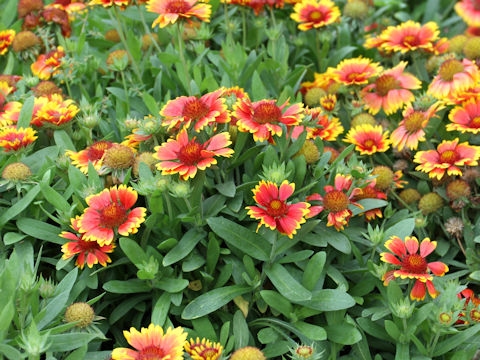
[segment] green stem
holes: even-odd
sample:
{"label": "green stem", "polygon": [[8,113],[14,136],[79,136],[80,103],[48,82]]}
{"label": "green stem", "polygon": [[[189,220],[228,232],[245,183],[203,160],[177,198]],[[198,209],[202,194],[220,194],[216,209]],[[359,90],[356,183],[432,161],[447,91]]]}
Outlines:
{"label": "green stem", "polygon": [[120,71],[121,75],[122,83],[124,89],[126,101],[127,109],[127,115],[129,115],[130,111],[130,105],[128,91],[126,82],[125,78],[124,73],[123,71]]}
{"label": "green stem", "polygon": [[433,353],[438,341],[440,336],[440,332],[438,331],[437,331],[434,338],[433,342],[429,348],[429,356],[433,356]]}
{"label": "green stem", "polygon": [[138,12],[139,12],[141,21],[145,29],[145,31],[150,37],[154,45],[159,53],[163,52],[162,51],[159,46],[157,41],[154,37],[150,29],[146,23],[143,11],[140,6],[140,5],[137,4]]}
{"label": "green stem", "polygon": [[244,6],[241,6],[242,24],[242,44],[244,49],[246,48],[247,38],[246,33],[247,35],[246,24],[246,10]]}
{"label": "green stem", "polygon": [[395,191],[392,190],[391,193],[401,204],[411,212],[415,212],[401,197],[397,195]]}
{"label": "green stem", "polygon": [[230,24],[228,10],[227,1],[224,1],[223,4],[224,4],[225,22],[225,26],[227,34],[227,42],[234,40],[232,38],[232,37]]}
{"label": "green stem", "polygon": [[179,51],[180,58],[183,68],[187,85],[186,90],[188,91],[188,95],[192,95],[192,92],[190,82],[190,76],[188,70],[187,64],[185,59],[184,50],[184,42],[182,36],[182,30],[183,30],[178,21],[177,22],[177,35]]}
{"label": "green stem", "polygon": [[277,25],[276,24],[276,19],[274,14],[273,7],[268,5],[267,6],[268,8],[271,16],[273,25],[276,30]]}

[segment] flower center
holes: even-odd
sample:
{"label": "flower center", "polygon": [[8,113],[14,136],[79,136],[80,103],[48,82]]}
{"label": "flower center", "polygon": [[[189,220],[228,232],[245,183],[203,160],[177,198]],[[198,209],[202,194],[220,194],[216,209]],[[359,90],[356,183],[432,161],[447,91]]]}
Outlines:
{"label": "flower center", "polygon": [[172,0],[167,4],[165,9],[167,13],[184,14],[190,10],[190,8],[186,2],[182,0]]}
{"label": "flower center", "polygon": [[356,80],[360,75],[364,75],[363,74],[355,72],[354,72],[347,74],[347,80],[351,81]]}
{"label": "flower center", "polygon": [[474,128],[480,128],[480,117],[478,116],[474,118],[470,121],[470,126]]}
{"label": "flower center", "polygon": [[100,245],[96,242],[98,241],[89,241],[79,240],[78,242],[78,246],[79,246],[82,252],[87,252],[93,250],[99,249]]}
{"label": "flower center", "polygon": [[104,228],[114,228],[119,226],[124,223],[127,218],[127,212],[123,206],[123,205],[116,203],[111,203],[102,209],[100,213],[100,222]]}
{"label": "flower center", "polygon": [[135,360],[162,360],[164,359],[166,355],[162,349],[155,346],[151,346],[151,347],[144,348],[144,349],[140,351]]}
{"label": "flower center", "polygon": [[405,123],[404,124],[405,127],[408,132],[413,133],[423,128],[423,123],[426,119],[425,115],[422,112],[416,111],[409,115],[404,119]]}
{"label": "flower center", "polygon": [[365,148],[369,148],[369,149],[373,147],[375,144],[375,143],[372,139],[368,139],[363,143],[365,144],[363,144]]}
{"label": "flower center", "polygon": [[90,161],[98,160],[102,158],[106,150],[112,147],[114,145],[110,142],[106,141],[100,141],[93,144],[89,147],[87,152],[87,156]]}
{"label": "flower center", "polygon": [[309,17],[310,17],[311,20],[320,21],[318,20],[323,20],[324,16],[325,15],[321,12],[317,10],[315,10],[311,12]]}
{"label": "flower center", "polygon": [[377,196],[377,192],[373,187],[369,186],[368,186],[364,188],[363,187],[361,194],[356,195],[356,197],[355,197],[357,200],[371,198],[376,198]]}
{"label": "flower center", "polygon": [[464,65],[460,61],[455,59],[451,59],[444,62],[441,66],[439,70],[439,74],[441,79],[448,82],[453,80],[455,74],[460,73],[464,71]]}
{"label": "flower center", "polygon": [[476,322],[480,322],[480,311],[476,309],[474,309],[470,311],[470,316],[472,320]]}
{"label": "flower center", "polygon": [[186,165],[193,165],[198,163],[198,162],[201,158],[201,151],[203,150],[203,146],[200,144],[193,141],[189,143],[181,148],[178,154],[178,159],[183,163]]}
{"label": "flower center", "polygon": [[446,151],[440,154],[440,161],[443,163],[453,163],[458,159],[458,155],[455,151],[451,150],[446,150]]}
{"label": "flower center", "polygon": [[310,357],[313,353],[313,349],[312,347],[303,345],[304,346],[300,346],[296,349],[296,353],[301,357],[306,358]]}
{"label": "flower center", "polygon": [[427,263],[425,259],[421,256],[418,254],[412,254],[405,256],[402,260],[402,270],[415,274],[425,274],[427,270]]}
{"label": "flower center", "polygon": [[202,359],[215,359],[218,354],[218,352],[216,349],[208,348],[199,353],[199,355],[201,358]]}
{"label": "flower center", "polygon": [[403,43],[406,44],[413,46],[415,46],[419,44],[419,40],[417,36],[413,35],[408,35],[403,38]]}
{"label": "flower center", "polygon": [[191,100],[190,100],[185,104],[182,112],[182,116],[190,118],[196,121],[207,115],[209,112],[209,107],[199,99],[195,98]]}
{"label": "flower center", "polygon": [[261,103],[255,107],[253,115],[253,120],[261,124],[270,123],[274,123],[279,121],[282,115],[280,108],[276,105],[272,103]]}
{"label": "flower center", "polygon": [[386,96],[390,90],[398,89],[400,85],[400,82],[392,75],[386,74],[381,76],[375,81],[377,92],[380,96]]}
{"label": "flower center", "polygon": [[349,204],[349,200],[347,195],[344,192],[336,190],[332,190],[334,191],[327,192],[324,197],[323,199],[323,203],[324,207],[331,211],[336,212],[338,212],[347,209]]}
{"label": "flower center", "polygon": [[273,200],[272,200],[268,206],[267,211],[268,214],[273,217],[277,217],[285,215],[287,208],[287,206],[283,201],[277,199]]}

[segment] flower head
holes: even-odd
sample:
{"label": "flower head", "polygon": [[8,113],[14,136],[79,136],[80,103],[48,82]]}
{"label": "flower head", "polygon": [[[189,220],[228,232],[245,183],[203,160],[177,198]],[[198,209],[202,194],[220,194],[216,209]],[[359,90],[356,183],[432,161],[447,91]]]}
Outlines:
{"label": "flower head", "polygon": [[409,51],[413,51],[420,49],[433,52],[434,46],[434,41],[438,40],[439,32],[438,25],[434,22],[429,22],[423,25],[410,20],[397,26],[390,26],[380,35],[383,40],[382,46],[385,50],[389,51],[405,53]]}
{"label": "flower head", "polygon": [[89,5],[93,6],[94,5],[100,5],[104,7],[118,6],[122,8],[124,8],[129,5],[130,1],[131,0],[91,0],[89,3]]}
{"label": "flower head", "polygon": [[377,152],[386,152],[389,148],[390,141],[388,138],[388,131],[384,133],[381,125],[373,126],[369,124],[364,124],[350,129],[344,141],[349,143],[356,144],[355,149],[360,152],[361,155],[369,155],[373,154]]}
{"label": "flower head", "polygon": [[[410,293],[410,299],[419,301],[424,299],[426,294],[425,286],[430,294],[434,299],[438,294],[432,282],[433,276],[442,276],[449,271],[448,266],[441,262],[435,262],[427,263],[426,257],[435,250],[438,243],[427,238],[422,241],[420,245],[416,237],[407,237],[403,240],[396,236],[393,236],[385,243],[385,247],[393,253],[384,252],[380,254],[382,261],[393,265],[400,266],[400,270],[395,270],[388,272],[384,275],[384,284],[387,285],[394,278],[399,277],[403,279],[417,279]],[[429,273],[430,270],[433,274]]]}
{"label": "flower head", "polygon": [[449,118],[450,122],[446,127],[447,131],[459,131],[462,133],[471,133],[476,134],[480,132],[480,98],[473,98],[459,106],[457,106],[449,112]]}
{"label": "flower head", "polygon": [[223,349],[222,345],[203,338],[200,340],[197,336],[196,340],[192,339],[191,338],[189,342],[187,341],[184,346],[185,350],[193,360],[217,360],[221,356]]}
{"label": "flower head", "polygon": [[454,8],[458,15],[471,27],[480,27],[480,2],[477,0],[461,0],[456,3]]}
{"label": "flower head", "polygon": [[84,328],[88,326],[93,322],[95,318],[95,314],[93,309],[88,303],[82,302],[78,302],[71,305],[66,309],[64,317],[67,323],[75,322],[79,322],[75,326],[80,328]]}
{"label": "flower head", "polygon": [[[367,186],[361,188],[361,192],[358,193],[353,199],[354,202],[364,199],[379,199],[386,200],[387,196],[384,192],[380,191],[376,188],[376,179],[374,179],[369,181]],[[377,218],[383,218],[382,212],[380,208],[376,208],[369,210],[359,215],[365,215],[365,217],[368,222]]]}
{"label": "flower head", "polygon": [[64,48],[58,45],[57,49],[51,51],[46,54],[43,54],[39,56],[36,62],[31,65],[31,69],[32,73],[38,77],[43,80],[47,80],[53,75],[57,74],[62,63],[62,59],[65,55]]}
{"label": "flower head", "polygon": [[12,125],[12,124],[17,122],[18,120],[22,105],[21,103],[16,101],[12,101],[0,106],[0,128],[2,128],[8,125]]}
{"label": "flower head", "polygon": [[3,55],[7,53],[8,49],[8,48],[13,41],[16,33],[15,30],[4,30],[0,31],[0,55]]}
{"label": "flower head", "polygon": [[356,85],[369,83],[368,82],[369,79],[379,74],[382,68],[378,63],[373,63],[369,58],[358,57],[344,60],[338,64],[334,72],[337,76],[337,81],[343,84],[348,85]]}
{"label": "flower head", "polygon": [[326,26],[340,19],[340,11],[333,1],[329,0],[305,0],[294,5],[294,12],[289,16],[294,20],[299,23],[298,28],[303,31],[315,28],[315,29]]}
{"label": "flower head", "polygon": [[8,126],[0,129],[0,147],[4,149],[4,152],[15,151],[26,148],[26,147],[34,142],[37,138],[37,132],[31,128],[20,128],[18,129],[13,126]]}
{"label": "flower head", "polygon": [[36,112],[36,118],[38,122],[42,125],[48,124],[52,126],[57,127],[69,123],[75,116],[79,112],[79,108],[75,105],[73,101],[69,99],[64,100],[62,96],[58,94],[52,94],[47,98],[47,102]]}
{"label": "flower head", "polygon": [[202,21],[208,22],[210,21],[211,5],[201,2],[197,2],[197,0],[149,0],[147,4],[147,10],[151,12],[159,14],[158,18],[152,23],[152,28],[158,25],[162,28],[170,24],[174,24],[178,19],[185,19],[190,22],[190,18],[195,17]]}
{"label": "flower head", "polygon": [[1,177],[6,180],[16,182],[21,181],[25,181],[32,176],[31,169],[25,164],[21,162],[16,162],[8,164],[2,171]]}
{"label": "flower head", "polygon": [[459,138],[452,141],[445,140],[440,144],[438,145],[437,150],[420,151],[415,154],[414,161],[419,164],[415,169],[428,173],[430,178],[437,178],[439,181],[444,175],[446,171],[448,175],[457,175],[461,176],[462,172],[459,166],[476,166],[480,157],[480,146],[474,146],[470,145],[466,142],[459,144]]}
{"label": "flower head", "polygon": [[65,153],[72,159],[72,164],[79,168],[84,174],[88,173],[89,162],[91,162],[95,169],[98,171],[100,170],[103,164],[103,159],[105,155],[106,150],[112,147],[114,144],[108,141],[99,141],[94,143],[85,149],[78,152],[70,151],[70,150]]}
{"label": "flower head", "polygon": [[449,59],[444,61],[440,67],[438,73],[430,84],[428,88],[427,94],[431,95],[436,98],[442,100],[452,98],[457,94],[474,87],[480,78],[480,73],[475,63],[467,59],[463,59],[462,61],[455,59]]}
{"label": "flower head", "polygon": [[300,202],[292,204],[287,204],[287,199],[293,194],[295,187],[294,183],[290,184],[286,179],[279,187],[275,183],[262,180],[252,191],[254,195],[253,197],[258,206],[248,206],[248,215],[255,219],[260,220],[257,230],[263,225],[273,230],[277,229],[282,234],[286,235],[291,238],[305,221],[305,217],[309,212],[309,204],[305,202]]}
{"label": "flower head", "polygon": [[302,125],[294,126],[292,133],[292,138],[295,139],[305,130],[307,131],[307,139],[314,139],[319,138],[325,141],[335,141],[337,138],[344,130],[343,126],[341,124],[339,119],[335,117],[330,117],[322,112],[322,108],[315,108],[311,109],[307,108],[305,111],[305,115],[310,116],[314,126],[306,126]]}
{"label": "flower head", "polygon": [[109,189],[105,189],[99,193],[86,198],[87,208],[78,220],[77,225],[80,233],[83,233],[83,239],[87,241],[97,241],[100,246],[111,244],[114,238],[114,231],[121,235],[127,236],[137,232],[140,225],[145,219],[146,208],[138,207],[131,209],[137,200],[138,195],[136,191],[131,188],[121,184],[118,188],[114,186]]}

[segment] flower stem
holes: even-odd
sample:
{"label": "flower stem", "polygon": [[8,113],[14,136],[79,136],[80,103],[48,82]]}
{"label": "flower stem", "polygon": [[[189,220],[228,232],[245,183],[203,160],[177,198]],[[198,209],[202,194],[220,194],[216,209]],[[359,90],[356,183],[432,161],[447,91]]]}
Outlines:
{"label": "flower stem", "polygon": [[122,80],[122,82],[125,94],[127,109],[127,116],[130,112],[130,105],[128,91],[125,78],[124,73],[123,71],[120,71]]}
{"label": "flower stem", "polygon": [[246,11],[244,6],[241,7],[242,23],[242,43],[244,50],[246,47],[247,38],[246,34],[247,32],[246,25]]}
{"label": "flower stem", "polygon": [[185,58],[184,51],[184,42],[182,36],[183,29],[179,22],[177,22],[177,29],[176,27],[177,33],[178,45],[180,58],[183,68],[185,77],[185,81],[187,82],[186,90],[188,91],[188,95],[192,95],[192,92],[190,82],[190,78],[187,65]]}
{"label": "flower stem", "polygon": [[140,16],[141,21],[145,29],[145,31],[150,37],[153,44],[156,48],[159,53],[161,53],[162,52],[159,46],[157,41],[154,37],[149,27],[146,23],[143,11],[140,6],[140,5],[137,4],[137,6]]}

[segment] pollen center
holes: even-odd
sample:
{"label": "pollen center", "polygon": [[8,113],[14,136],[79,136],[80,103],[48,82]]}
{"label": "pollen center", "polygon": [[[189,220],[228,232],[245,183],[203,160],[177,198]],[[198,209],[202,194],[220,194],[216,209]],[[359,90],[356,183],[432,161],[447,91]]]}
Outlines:
{"label": "pollen center", "polygon": [[364,75],[356,72],[352,72],[347,75],[347,80],[351,81],[356,80],[360,75]]}
{"label": "pollen center", "polygon": [[421,256],[418,254],[412,254],[405,256],[402,261],[402,270],[406,271],[410,273],[418,274],[422,274],[426,273],[427,269],[427,263],[425,259]]}
{"label": "pollen center", "polygon": [[369,149],[373,147],[375,144],[375,142],[371,139],[367,139],[364,143],[364,147],[366,148],[370,148]]}
{"label": "pollen center", "polygon": [[413,35],[408,35],[403,38],[403,43],[411,46],[415,46],[419,44],[419,41],[417,36]]}
{"label": "pollen center", "polygon": [[124,223],[127,218],[127,212],[123,206],[123,205],[116,203],[112,203],[102,209],[100,213],[100,222],[104,228],[114,228],[119,226]]}
{"label": "pollen center", "polygon": [[377,92],[380,96],[386,96],[390,90],[398,89],[400,85],[400,82],[392,75],[386,74],[381,76],[375,81]]}
{"label": "pollen center", "polygon": [[207,105],[199,99],[195,98],[196,99],[189,100],[184,106],[182,113],[183,116],[186,117],[190,118],[196,121],[207,115],[209,113],[209,109]]}
{"label": "pollen center", "polygon": [[323,19],[324,15],[319,11],[315,10],[310,13],[310,18],[311,20],[315,20],[317,21]]}
{"label": "pollen center", "polygon": [[368,186],[364,188],[363,187],[361,194],[356,195],[355,197],[357,200],[371,198],[376,198],[377,196],[377,192],[373,187],[369,186]]}
{"label": "pollen center", "polygon": [[453,163],[458,159],[458,155],[455,151],[451,150],[446,150],[446,151],[440,154],[440,161],[443,163]]}
{"label": "pollen center", "polygon": [[348,197],[344,192],[336,190],[332,190],[334,191],[327,192],[323,198],[323,205],[329,210],[334,212],[338,212],[344,210],[348,208],[349,201]]}
{"label": "pollen center", "polygon": [[107,149],[111,148],[113,144],[111,142],[105,141],[100,141],[95,143],[90,146],[87,152],[87,156],[90,161],[98,160],[101,159]]}
{"label": "pollen center", "polygon": [[470,122],[470,126],[474,128],[480,128],[480,117],[476,116],[478,117],[473,118]]}
{"label": "pollen center", "polygon": [[287,209],[287,205],[282,201],[277,199],[273,200],[272,200],[268,206],[267,212],[270,216],[277,217],[285,215]]}
{"label": "pollen center", "polygon": [[82,252],[90,251],[91,250],[95,250],[99,248],[99,243],[98,245],[97,241],[87,241],[81,240],[77,242],[77,246],[79,246]]}
{"label": "pollen center", "polygon": [[188,4],[185,1],[181,0],[172,0],[166,5],[165,9],[167,13],[183,14],[187,12],[188,12],[189,8]]}
{"label": "pollen center", "polygon": [[423,128],[423,123],[426,119],[425,115],[422,112],[416,111],[408,115],[405,119],[405,124],[404,122],[405,127],[408,132],[413,133]]}
{"label": "pollen center", "polygon": [[279,107],[272,103],[260,103],[254,110],[253,116],[253,120],[261,124],[278,122],[280,120],[282,113]]}
{"label": "pollen center", "polygon": [[139,354],[137,355],[136,360],[163,360],[167,354],[166,355],[162,349],[155,346],[150,346],[152,347],[143,348],[145,349],[141,350]]}
{"label": "pollen center", "polygon": [[201,151],[203,150],[203,146],[200,144],[195,142],[191,142],[186,145],[180,149],[180,151],[178,155],[178,159],[183,163],[187,165],[193,165],[198,163],[198,162],[201,158]]}
{"label": "pollen center", "polygon": [[464,71],[464,65],[460,61],[455,59],[451,59],[444,62],[441,66],[439,70],[439,74],[442,80],[447,81],[449,81],[448,82],[453,80],[455,74],[460,73]]}
{"label": "pollen center", "polygon": [[218,354],[218,352],[216,349],[208,348],[199,353],[201,359],[215,359]]}

